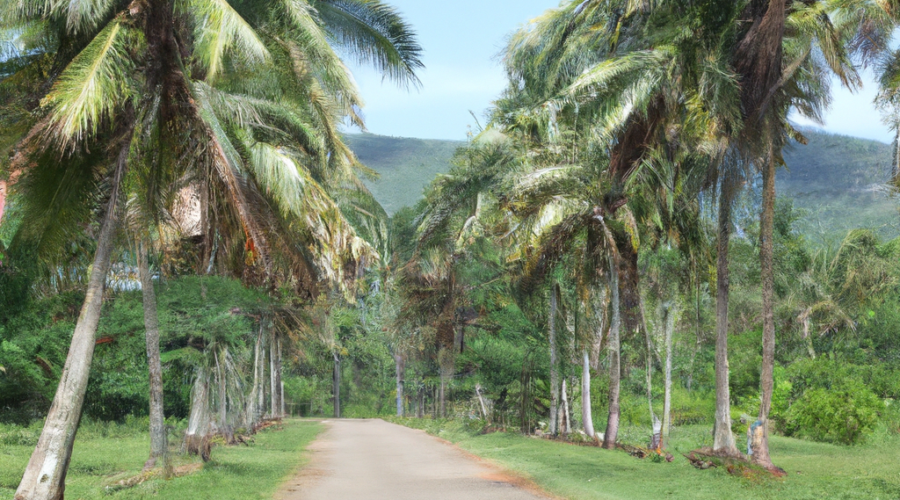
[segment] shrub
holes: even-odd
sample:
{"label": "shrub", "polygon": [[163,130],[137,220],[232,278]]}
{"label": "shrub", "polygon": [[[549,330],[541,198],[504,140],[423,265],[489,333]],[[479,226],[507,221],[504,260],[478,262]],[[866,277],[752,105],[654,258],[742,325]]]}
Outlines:
{"label": "shrub", "polygon": [[816,388],[805,391],[802,397],[788,410],[785,420],[786,434],[809,438],[813,440],[850,445],[861,442],[872,430],[877,421],[879,412],[883,411],[885,405],[875,394],[860,382],[851,380],[842,386],[831,390]]}

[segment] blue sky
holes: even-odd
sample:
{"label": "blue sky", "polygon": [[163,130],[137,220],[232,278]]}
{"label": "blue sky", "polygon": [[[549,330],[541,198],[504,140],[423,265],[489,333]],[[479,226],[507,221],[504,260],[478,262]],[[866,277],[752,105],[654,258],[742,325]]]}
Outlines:
{"label": "blue sky", "polygon": [[[403,90],[366,67],[351,66],[365,102],[364,114],[369,132],[383,135],[409,137],[464,140],[469,126],[475,126],[470,110],[481,120],[491,101],[498,96],[505,86],[505,78],[497,55],[504,45],[506,37],[518,27],[558,4],[557,0],[457,0],[451,4],[434,0],[389,0],[417,30],[424,50],[423,58],[426,68],[420,75],[424,86],[419,90]],[[876,91],[871,75],[865,75],[866,85],[862,91],[852,94],[835,83],[833,104],[826,117],[825,131],[891,142],[892,134],[872,104]],[[820,127],[796,115],[798,124]]]}

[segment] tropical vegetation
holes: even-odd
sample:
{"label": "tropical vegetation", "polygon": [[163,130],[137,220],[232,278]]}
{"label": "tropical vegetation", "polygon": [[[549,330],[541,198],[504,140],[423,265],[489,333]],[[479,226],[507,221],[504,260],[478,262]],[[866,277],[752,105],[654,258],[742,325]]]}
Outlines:
{"label": "tropical vegetation", "polygon": [[[837,241],[809,227],[809,201],[778,196],[776,178],[797,151],[829,141],[793,125],[794,112],[819,121],[832,98],[832,82],[856,91],[865,67],[879,73],[878,105],[897,131],[900,53],[890,48],[900,15],[894,0],[700,0],[564,1],[512,34],[501,55],[509,85],[490,108],[488,124],[455,150],[449,170],[437,174],[414,205],[398,209],[391,190],[365,187],[377,173],[359,161],[371,137],[345,138],[346,126],[364,129],[360,97],[342,56],[368,63],[401,85],[417,86],[422,53],[411,25],[381,0],[218,0],[48,3],[26,0],[0,10],[5,49],[0,75],[2,174],[0,200],[0,422],[32,429],[44,421],[23,477],[16,485],[16,499],[62,498],[78,426],[147,417],[151,445],[143,473],[171,469],[173,436],[186,454],[212,460],[217,445],[235,445],[287,415],[349,417],[395,416],[412,426],[445,425],[482,433],[504,431],[596,446],[660,463],[672,462],[677,450],[701,470],[722,463],[746,476],[787,474],[799,455],[785,452],[788,437],[849,447],[874,439],[893,440],[900,424],[896,333],[900,328],[900,238],[883,227],[845,227]],[[889,184],[860,168],[850,184],[890,192],[900,181],[899,141],[894,146]],[[806,172],[800,182],[835,187],[835,173]]]}

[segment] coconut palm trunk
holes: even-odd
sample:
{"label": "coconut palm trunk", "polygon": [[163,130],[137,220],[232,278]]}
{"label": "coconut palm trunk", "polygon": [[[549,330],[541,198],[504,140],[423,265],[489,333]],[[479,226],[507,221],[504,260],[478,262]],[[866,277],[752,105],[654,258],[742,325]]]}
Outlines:
{"label": "coconut palm trunk", "polygon": [[559,430],[558,414],[559,396],[558,351],[557,345],[556,324],[556,318],[558,306],[558,298],[556,284],[551,287],[550,294],[550,303],[548,324],[550,355],[550,412],[549,431],[551,435],[557,435]]}
{"label": "coconut palm trunk", "polygon": [[663,414],[662,428],[661,433],[661,450],[667,449],[671,423],[671,408],[672,374],[673,338],[675,320],[675,306],[671,304],[667,304],[664,308],[665,315],[664,319],[665,333],[665,347],[666,351]]}
{"label": "coconut palm trunk", "polygon": [[760,227],[760,252],[763,312],[762,364],[760,387],[761,399],[758,420],[748,429],[750,445],[748,452],[754,462],[768,468],[773,467],[768,448],[768,418],[771,408],[774,380],[775,333],[774,310],[774,269],[773,265],[774,243],[775,177],[775,161],[774,146],[771,146],[763,175],[763,197]]}
{"label": "coconut palm trunk", "polygon": [[735,443],[731,428],[728,347],[729,254],[729,245],[731,230],[731,211],[736,181],[728,174],[723,180],[719,199],[718,222],[716,331],[717,332],[715,362],[716,408],[715,413],[713,451],[726,455],[739,455]]}
{"label": "coconut palm trunk", "polygon": [[652,378],[653,364],[652,360],[653,354],[653,348],[650,333],[644,313],[643,301],[641,303],[641,314],[643,317],[643,328],[645,332],[646,351],[646,365],[645,369],[646,385],[646,393],[648,402],[648,406],[652,428],[651,442],[649,448],[655,450],[659,449],[662,441],[661,436],[662,426],[660,421],[656,415],[653,408],[652,385]]}
{"label": "coconut palm trunk", "polygon": [[267,330],[271,325],[264,319],[260,327],[260,334],[257,342],[259,347],[257,352],[259,367],[259,373],[257,397],[257,420],[261,421],[265,418],[266,410],[266,388],[268,384],[266,380],[267,356],[267,349],[266,342],[268,338]]}
{"label": "coconut palm trunk", "polygon": [[425,408],[425,388],[424,381],[425,380],[421,381],[418,389],[417,402],[416,417],[420,419],[424,418]]}
{"label": "coconut palm trunk", "polygon": [[620,358],[620,342],[621,312],[619,282],[618,259],[611,254],[609,269],[609,285],[611,293],[611,301],[612,311],[608,344],[609,354],[609,371],[610,375],[609,402],[609,407],[607,425],[604,437],[603,448],[608,449],[615,449],[619,425],[620,413],[619,402],[621,377]]}
{"label": "coconut palm trunk", "polygon": [[270,339],[269,351],[270,379],[270,414],[272,418],[279,418],[281,415],[281,403],[280,399],[281,391],[281,366],[279,338],[273,333]]}
{"label": "coconut palm trunk", "polygon": [[250,396],[248,402],[247,413],[248,427],[252,433],[261,419],[261,411],[264,405],[260,400],[261,395],[264,397],[262,385],[263,371],[262,349],[263,323],[260,321],[260,327],[254,347],[253,381]]}
{"label": "coconut palm trunk", "polygon": [[396,404],[397,416],[400,417],[404,416],[403,394],[404,370],[404,361],[401,355],[395,354],[394,356],[396,371]]}
{"label": "coconut palm trunk", "polygon": [[160,353],[160,336],[155,291],[152,277],[149,266],[148,249],[149,245],[145,240],[138,244],[139,271],[142,289],[147,354],[149,373],[149,393],[150,437],[151,447],[149,460],[145,464],[145,469],[152,469],[160,458],[164,459],[167,451],[167,440],[163,402],[163,386]]}
{"label": "coconut palm trunk", "polygon": [[582,417],[584,430],[585,434],[592,438],[596,437],[592,419],[590,390],[591,386],[590,371],[590,357],[587,349],[583,349],[582,374],[582,387],[581,391],[582,407]]}
{"label": "coconut palm trunk", "polygon": [[185,449],[188,454],[196,455],[201,453],[203,440],[208,433],[209,423],[210,418],[209,413],[209,380],[206,368],[201,366],[197,371],[191,397],[191,407],[188,422],[188,426],[185,436]]}
{"label": "coconut palm trunk", "polygon": [[277,412],[279,418],[284,417],[286,414],[285,408],[284,389],[283,364],[283,337],[279,336],[275,339],[276,347],[276,360],[275,367],[276,371],[275,376],[275,390],[277,394],[277,402],[274,406],[278,413]]}
{"label": "coconut palm trunk", "polygon": [[117,230],[119,201],[122,179],[126,170],[130,144],[130,138],[121,148],[116,164],[110,197],[102,223],[83,305],[75,329],[57,390],[44,424],[42,432],[15,495],[15,500],[61,500],[64,495],[66,476],[77,431],[80,422],[95,344],[95,335],[100,317],[107,276],[114,247],[115,234]]}
{"label": "coconut palm trunk", "polygon": [[340,418],[341,414],[340,395],[341,371],[341,361],[340,357],[337,353],[333,353],[334,364],[333,369],[333,414],[334,418]]}

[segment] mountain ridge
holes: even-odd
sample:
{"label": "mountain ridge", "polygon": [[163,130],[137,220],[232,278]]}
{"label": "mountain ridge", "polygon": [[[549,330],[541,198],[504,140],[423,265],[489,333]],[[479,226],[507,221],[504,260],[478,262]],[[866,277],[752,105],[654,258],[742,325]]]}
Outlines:
{"label": "mountain ridge", "polygon": [[[805,128],[803,132],[809,141],[807,145],[793,144],[784,150],[786,168],[779,169],[776,180],[778,195],[792,197],[795,205],[805,213],[799,224],[800,230],[815,240],[826,242],[842,239],[848,230],[863,227],[875,229],[882,237],[891,238],[900,235],[900,204],[886,184],[891,174],[893,146],[882,142]],[[463,141],[390,137],[371,134],[347,134],[347,142],[363,163],[380,174],[379,179],[364,182],[391,216],[404,206],[413,206],[422,196],[424,188],[438,175],[449,171],[454,152],[467,143]]]}

